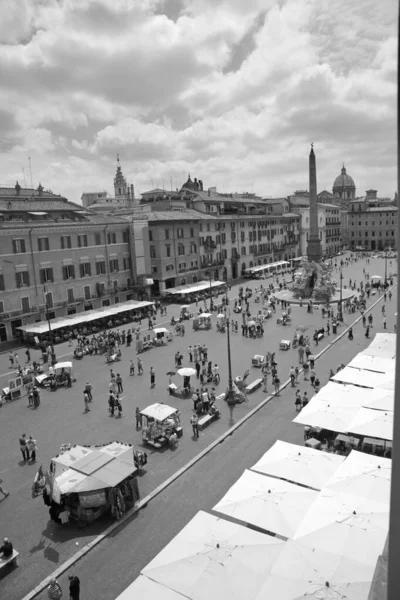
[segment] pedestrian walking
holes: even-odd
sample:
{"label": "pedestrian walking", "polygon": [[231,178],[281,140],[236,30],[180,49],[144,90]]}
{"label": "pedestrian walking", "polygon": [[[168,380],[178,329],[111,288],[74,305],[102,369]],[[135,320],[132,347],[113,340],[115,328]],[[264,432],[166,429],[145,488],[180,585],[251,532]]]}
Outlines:
{"label": "pedestrian walking", "polygon": [[353,330],[351,326],[349,329],[348,335],[348,339],[352,341],[354,339],[353,336]]}
{"label": "pedestrian walking", "polygon": [[302,403],[301,398],[301,394],[300,390],[297,390],[295,396],[295,407],[297,412],[300,412]]}
{"label": "pedestrian walking", "polygon": [[295,382],[297,385],[299,376],[300,373],[299,368],[296,364],[295,371]]}
{"label": "pedestrian walking", "polygon": [[314,369],[312,369],[314,368],[310,369],[310,382],[313,387],[314,387],[314,385],[316,377],[316,373]]}
{"label": "pedestrian walking", "polygon": [[86,413],[90,411],[89,406],[89,397],[88,393],[84,390],[83,391],[83,396],[85,409],[84,412]]}
{"label": "pedestrian walking", "polygon": [[33,403],[35,410],[40,404],[40,394],[38,389],[35,385],[32,390],[33,398]]}
{"label": "pedestrian walking", "polygon": [[302,408],[305,408],[309,402],[309,399],[307,393],[308,392],[304,392],[302,399]]}
{"label": "pedestrian walking", "polygon": [[55,578],[52,578],[49,585],[47,589],[48,597],[51,600],[59,600],[62,598],[63,594],[60,584],[58,582]]}
{"label": "pedestrian walking", "polygon": [[276,396],[279,396],[280,386],[280,380],[277,374],[274,378],[274,387]]}
{"label": "pedestrian walking", "polygon": [[36,462],[36,453],[37,449],[36,440],[32,438],[34,437],[30,434],[28,441],[27,439],[27,444],[28,456],[30,453],[30,460],[32,460],[32,462]]}
{"label": "pedestrian walking", "polygon": [[292,388],[293,387],[295,387],[295,378],[296,376],[294,367],[292,366],[289,371],[289,374]]}
{"label": "pedestrian walking", "polygon": [[298,350],[299,362],[301,364],[303,364],[304,360],[304,350],[303,346],[299,346]]}
{"label": "pedestrian walking", "polygon": [[143,373],[143,362],[140,356],[138,356],[137,361],[137,365],[138,375],[142,375]]}
{"label": "pedestrian walking", "polygon": [[118,417],[120,418],[122,415],[122,406],[121,399],[118,394],[116,397],[115,406],[117,408],[118,412],[117,418]]}
{"label": "pedestrian walking", "polygon": [[3,487],[2,486],[3,481],[4,480],[0,479],[0,493],[2,493],[4,498],[10,495],[9,492],[5,491]]}
{"label": "pedestrian walking", "polygon": [[112,416],[114,416],[115,408],[115,404],[116,398],[114,394],[115,393],[110,392],[108,401],[110,414]]}
{"label": "pedestrian walking", "polygon": [[318,393],[320,388],[320,381],[318,377],[316,377],[314,385],[314,389],[316,393]]}
{"label": "pedestrian walking", "polygon": [[263,378],[263,389],[264,393],[266,393],[268,392],[267,385],[268,379],[268,375],[265,371],[264,373]]}
{"label": "pedestrian walking", "polygon": [[192,426],[193,434],[194,437],[197,438],[199,437],[198,421],[198,417],[196,413],[194,412],[191,417],[190,422]]}
{"label": "pedestrian walking", "polygon": [[23,458],[24,462],[25,461],[29,460],[29,452],[27,446],[26,434],[24,432],[19,439],[20,448]]}
{"label": "pedestrian walking", "polygon": [[19,358],[17,353],[14,353],[14,365],[18,368],[20,365]]}
{"label": "pedestrian walking", "polygon": [[135,366],[133,361],[131,358],[130,363],[130,370],[129,372],[130,376],[135,375]]}
{"label": "pedestrian walking", "polygon": [[30,363],[31,357],[29,348],[27,348],[25,352],[27,358],[26,362],[29,363]]}
{"label": "pedestrian walking", "polygon": [[70,575],[68,576],[69,582],[69,588],[70,600],[80,600],[80,582],[79,578],[75,575]]}
{"label": "pedestrian walking", "polygon": [[195,364],[196,372],[196,378],[199,379],[200,375],[201,366],[198,360],[197,360]]}
{"label": "pedestrian walking", "polygon": [[119,393],[123,393],[122,376],[118,373],[116,377],[117,391]]}
{"label": "pedestrian walking", "polygon": [[188,349],[189,361],[190,362],[194,361],[193,360],[193,349],[191,345],[190,345]]}
{"label": "pedestrian walking", "polygon": [[155,386],[155,372],[153,367],[150,367],[150,380],[151,388],[154,388]]}
{"label": "pedestrian walking", "polygon": [[136,429],[141,429],[142,427],[142,415],[139,407],[136,407],[135,413],[136,425]]}
{"label": "pedestrian walking", "polygon": [[303,377],[304,381],[308,380],[309,365],[308,362],[304,362],[303,367]]}
{"label": "pedestrian walking", "polygon": [[91,385],[89,381],[87,381],[85,387],[84,391],[87,393],[89,400],[89,402],[92,402],[93,398],[92,393],[93,386]]}
{"label": "pedestrian walking", "polygon": [[12,352],[10,351],[9,355],[10,367],[11,368],[15,367],[14,366],[14,356]]}
{"label": "pedestrian walking", "polygon": [[328,320],[326,327],[327,335],[330,335],[330,323]]}
{"label": "pedestrian walking", "polygon": [[383,320],[383,328],[386,329],[387,329],[387,325],[386,318],[384,315]]}

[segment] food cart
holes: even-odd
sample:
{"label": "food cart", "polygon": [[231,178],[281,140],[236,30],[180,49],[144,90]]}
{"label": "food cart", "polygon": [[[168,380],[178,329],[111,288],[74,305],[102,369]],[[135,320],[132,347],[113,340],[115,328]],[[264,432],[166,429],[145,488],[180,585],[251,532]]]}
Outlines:
{"label": "food cart", "polygon": [[374,275],[370,277],[371,285],[374,288],[380,287],[382,284],[382,277],[377,275]]}
{"label": "food cart", "polygon": [[289,340],[281,340],[279,348],[281,349],[279,350],[289,350],[291,346],[291,341]]}
{"label": "food cart", "polygon": [[180,316],[180,320],[188,320],[193,317],[190,311],[190,305],[182,305],[181,307]]}
{"label": "food cart", "polygon": [[221,313],[217,315],[217,319],[216,324],[217,331],[222,332],[220,333],[225,333],[226,327],[226,318],[225,314]]}
{"label": "food cart", "polygon": [[183,431],[180,422],[179,413],[178,409],[164,404],[156,403],[144,409],[140,413],[144,419],[142,434],[143,442],[152,446],[158,449],[168,444],[169,445],[175,443],[176,437],[182,437]]}
{"label": "food cart", "polygon": [[153,331],[154,336],[153,341],[154,346],[158,346],[167,345],[167,343],[172,337],[168,329],[164,328],[154,328]]}
{"label": "food cart", "polygon": [[265,362],[265,357],[262,355],[254,355],[252,359],[252,366],[255,367],[260,367],[264,366]]}
{"label": "food cart", "polygon": [[51,461],[50,469],[46,474],[46,482],[43,498],[46,505],[50,506],[49,512],[51,519],[61,524],[67,523],[71,520],[76,520],[80,526],[88,525],[105,513],[109,512],[118,519],[140,499],[137,478],[137,469],[135,465],[134,449],[131,445],[118,442],[114,442],[103,446],[89,447],[77,446],[64,450]]}
{"label": "food cart", "polygon": [[198,317],[193,318],[193,330],[205,329],[208,330],[211,328],[211,313],[203,313],[196,316]]}

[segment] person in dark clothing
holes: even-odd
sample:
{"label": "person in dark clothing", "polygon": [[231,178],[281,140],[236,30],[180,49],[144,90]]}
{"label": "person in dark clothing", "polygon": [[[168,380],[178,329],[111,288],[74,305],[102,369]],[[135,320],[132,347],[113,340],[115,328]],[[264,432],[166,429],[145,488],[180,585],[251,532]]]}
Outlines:
{"label": "person in dark clothing", "polygon": [[0,548],[0,553],[2,553],[2,557],[5,558],[12,556],[13,552],[13,545],[6,536],[3,540],[3,544]]}
{"label": "person in dark clothing", "polygon": [[70,600],[79,600],[80,596],[80,582],[79,578],[75,575],[70,575],[68,576],[69,580],[69,586]]}

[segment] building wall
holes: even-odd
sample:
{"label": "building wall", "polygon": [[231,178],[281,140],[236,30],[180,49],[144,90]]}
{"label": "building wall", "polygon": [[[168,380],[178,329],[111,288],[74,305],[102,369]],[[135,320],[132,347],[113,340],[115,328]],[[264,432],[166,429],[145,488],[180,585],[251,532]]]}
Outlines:
{"label": "building wall", "polygon": [[[124,301],[129,298],[132,279],[128,224],[116,224],[100,225],[88,223],[67,225],[54,223],[41,226],[33,223],[31,227],[23,225],[8,226],[0,229],[1,265],[1,276],[0,314],[2,325],[0,333],[0,341],[12,340],[14,327],[46,319],[45,311],[46,299],[51,318],[62,316]],[[115,264],[109,263],[112,259],[118,261],[118,271]],[[105,273],[97,273],[97,268],[101,268]],[[103,263],[103,267],[97,267],[97,263]],[[86,263],[91,267],[80,267]],[[61,238],[65,239],[63,249]],[[86,270],[84,275],[80,269]]]}
{"label": "building wall", "polygon": [[365,202],[352,202],[350,210],[344,213],[347,243],[350,249],[354,249],[358,247],[363,247],[368,250],[381,250],[389,246],[396,250],[398,245],[397,234],[397,227],[398,209],[394,206],[369,207]]}

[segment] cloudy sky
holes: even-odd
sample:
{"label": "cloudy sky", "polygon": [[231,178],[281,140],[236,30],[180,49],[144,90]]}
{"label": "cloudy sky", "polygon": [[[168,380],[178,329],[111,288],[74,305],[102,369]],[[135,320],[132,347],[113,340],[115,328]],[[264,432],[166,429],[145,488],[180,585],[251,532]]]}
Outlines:
{"label": "cloudy sky", "polygon": [[373,186],[381,196],[392,196],[397,188],[396,161],[397,0],[374,0],[0,0],[0,183],[9,185],[30,183],[29,160],[31,156],[33,181],[78,202],[83,191],[112,190],[117,152],[128,181],[133,182],[137,193],[161,186],[177,188],[185,181],[188,172],[221,191],[254,191],[263,196],[283,196],[308,187],[308,157],[310,142],[314,142],[317,159],[319,191],[331,188],[343,162],[355,180],[359,196]]}

